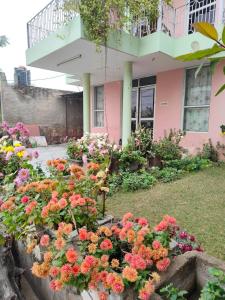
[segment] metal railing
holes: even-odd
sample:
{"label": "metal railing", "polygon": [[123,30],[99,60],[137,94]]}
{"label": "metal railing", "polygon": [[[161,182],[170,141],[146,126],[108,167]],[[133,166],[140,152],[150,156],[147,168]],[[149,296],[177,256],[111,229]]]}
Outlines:
{"label": "metal railing", "polygon": [[[145,12],[140,16],[133,18],[133,21],[125,26],[125,30],[134,36],[141,37],[151,34],[157,31],[161,31],[171,36],[176,37],[187,34],[191,34],[194,30],[193,27],[193,23],[200,21],[205,21],[214,24],[216,20],[216,2],[219,0],[207,0],[201,1],[189,0],[187,3],[180,7],[176,8],[166,4],[161,0],[159,8],[159,14],[157,19],[152,20]],[[77,7],[79,7],[79,0],[53,0],[33,18],[27,23],[28,47],[31,48],[37,43],[44,39],[50,34],[57,31],[61,27],[80,14],[77,12],[64,9],[67,3],[72,3]]]}
{"label": "metal railing", "polygon": [[[28,48],[32,47],[37,43],[44,39],[50,34],[57,31],[61,27],[74,18],[80,14],[74,11],[66,11],[65,8],[66,3],[68,3],[68,0],[53,0],[45,7],[27,23],[27,28]],[[73,4],[79,4],[79,0],[73,0]]]}

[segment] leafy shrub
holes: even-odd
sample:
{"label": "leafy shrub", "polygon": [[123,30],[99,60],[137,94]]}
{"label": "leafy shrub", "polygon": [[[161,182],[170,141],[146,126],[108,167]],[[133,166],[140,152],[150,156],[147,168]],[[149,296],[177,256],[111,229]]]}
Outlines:
{"label": "leafy shrub", "polygon": [[173,131],[171,130],[168,136],[166,136],[162,139],[156,142],[154,142],[153,147],[153,152],[156,154],[154,155],[158,157],[163,161],[168,161],[177,159],[181,159],[182,155],[182,149],[180,145],[179,146],[182,136],[183,138],[183,134],[179,131],[180,132]]}
{"label": "leafy shrub", "polygon": [[149,173],[144,171],[140,173],[131,173],[127,172],[122,174],[123,179],[122,186],[122,190],[125,191],[135,191],[141,189],[147,189],[151,187],[156,181],[156,178]]}
{"label": "leafy shrub", "polygon": [[149,157],[153,156],[153,139],[152,130],[147,128],[141,128],[141,127],[132,133],[127,146],[128,149],[136,151],[140,151],[142,156],[146,158]]}
{"label": "leafy shrub", "polygon": [[142,168],[146,163],[146,159],[144,158],[139,150],[132,151],[127,148],[125,148],[121,153],[119,159],[119,168],[123,171],[136,171]]}
{"label": "leafy shrub", "polygon": [[186,300],[185,294],[186,295],[188,294],[187,291],[183,290],[180,290],[177,288],[171,283],[165,287],[161,289],[160,290],[160,294],[166,297],[165,298],[165,299],[170,300]]}
{"label": "leafy shrub", "polygon": [[108,180],[109,192],[109,196],[111,196],[115,193],[118,192],[121,187],[123,180],[122,173],[117,173],[119,174],[113,173],[110,176],[109,174]]}
{"label": "leafy shrub", "polygon": [[201,158],[200,156],[196,156],[194,157],[187,157],[182,159],[172,160],[165,163],[166,167],[174,168],[178,170],[188,171],[189,172],[194,171],[198,171],[205,168],[210,166],[211,164],[209,160],[207,159]]}
{"label": "leafy shrub", "polygon": [[166,167],[160,170],[159,168],[155,168],[151,170],[151,174],[156,178],[161,181],[166,183],[167,182],[175,181],[176,180],[180,178],[183,173],[183,171],[182,170],[178,170],[175,168],[170,167]]}
{"label": "leafy shrub", "polygon": [[207,144],[206,142],[203,146],[202,152],[200,154],[201,157],[205,159],[207,159],[214,162],[218,162],[218,153],[217,149],[213,146],[211,139],[210,138]]}
{"label": "leafy shrub", "polygon": [[209,269],[209,273],[213,278],[213,280],[207,282],[203,289],[202,288],[200,300],[209,300],[207,299],[214,300],[220,300],[225,299],[225,274],[223,271],[216,268],[211,268]]}

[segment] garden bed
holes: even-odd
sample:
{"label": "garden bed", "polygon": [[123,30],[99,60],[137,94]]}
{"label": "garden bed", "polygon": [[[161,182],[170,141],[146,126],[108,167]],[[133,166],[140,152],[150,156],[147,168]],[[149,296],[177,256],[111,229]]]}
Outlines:
{"label": "garden bed", "polygon": [[[199,300],[200,291],[210,278],[208,270],[211,266],[225,271],[225,262],[210,256],[204,253],[200,253],[195,251],[192,251],[176,257],[167,272],[161,274],[161,281],[156,287],[156,293],[151,296],[151,300],[162,300],[163,298],[158,294],[160,289],[171,283],[179,289],[188,291],[188,300]],[[23,243],[19,241],[15,244],[16,258],[20,266],[26,270],[25,276],[38,298],[48,300],[77,300],[81,299],[88,300],[95,299],[95,292],[91,293],[92,299],[87,292],[83,293],[83,297],[77,294],[75,289],[69,288],[56,293],[49,289],[49,279],[41,279],[33,276],[30,270],[34,261],[33,257],[27,254]],[[136,295],[131,291],[122,297],[122,296],[111,295],[109,300],[121,300],[123,299],[136,300]]]}
{"label": "garden bed", "polygon": [[[200,296],[200,292],[207,282],[211,279],[208,271],[210,267],[218,268],[223,271],[225,271],[225,262],[221,260],[215,258],[204,253],[200,253],[195,251],[192,251],[176,257],[174,261],[170,266],[167,272],[161,275],[161,281],[156,288],[156,295],[161,288],[166,286],[171,283],[176,287],[181,290],[187,290],[188,294],[187,300],[199,300]],[[152,296],[152,298],[154,300],[164,299],[158,295]]]}

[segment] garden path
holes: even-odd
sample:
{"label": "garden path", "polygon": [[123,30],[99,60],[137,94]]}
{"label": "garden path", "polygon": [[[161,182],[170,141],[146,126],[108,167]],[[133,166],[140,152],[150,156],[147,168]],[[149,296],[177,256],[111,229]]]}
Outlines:
{"label": "garden path", "polygon": [[62,144],[58,145],[50,145],[46,147],[38,147],[31,150],[37,150],[39,154],[39,155],[38,159],[33,160],[32,163],[35,165],[39,165],[43,168],[42,169],[46,171],[46,161],[58,158],[65,158],[67,157],[66,150],[66,144]]}

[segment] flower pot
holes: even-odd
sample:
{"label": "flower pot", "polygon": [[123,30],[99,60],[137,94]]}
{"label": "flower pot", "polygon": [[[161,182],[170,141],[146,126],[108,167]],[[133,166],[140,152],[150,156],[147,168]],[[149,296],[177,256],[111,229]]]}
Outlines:
{"label": "flower pot", "polygon": [[149,168],[156,167],[157,167],[161,168],[163,165],[162,160],[158,157],[157,156],[155,157],[148,158],[148,164]]}
{"label": "flower pot", "polygon": [[68,159],[68,162],[74,164],[75,164],[82,167],[83,165],[83,161],[82,160],[72,159]]}
{"label": "flower pot", "polygon": [[[137,294],[134,290],[130,288],[131,289],[126,289],[123,294],[119,295],[115,294],[116,293],[111,293],[108,298],[108,300],[137,300]],[[85,291],[81,293],[82,299],[85,300],[99,300],[99,297],[97,291],[93,290],[88,290],[90,291]]]}

